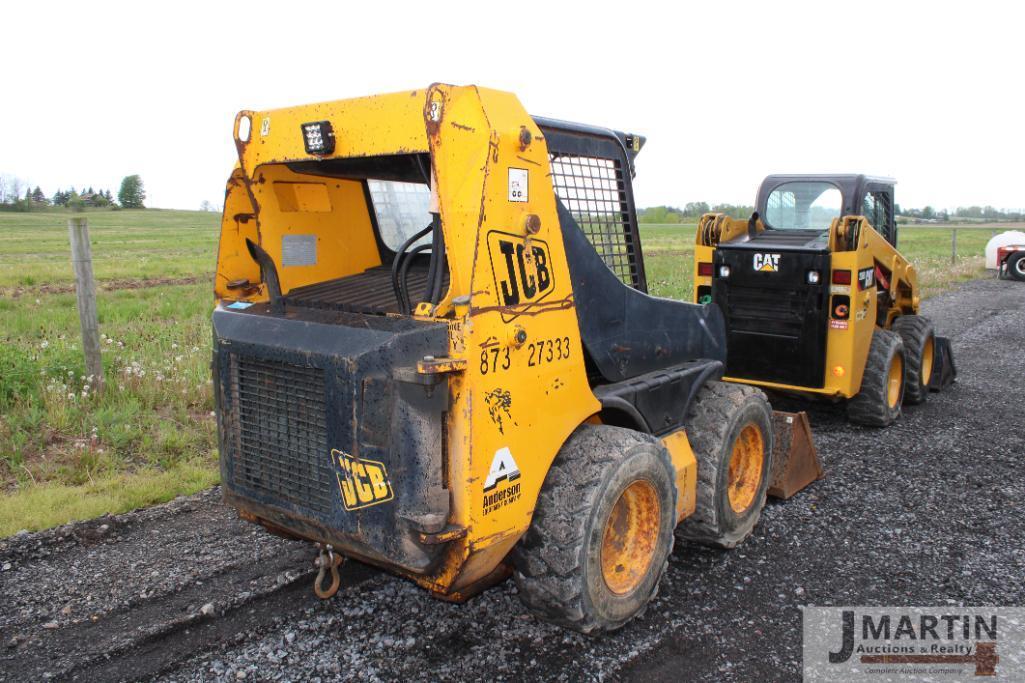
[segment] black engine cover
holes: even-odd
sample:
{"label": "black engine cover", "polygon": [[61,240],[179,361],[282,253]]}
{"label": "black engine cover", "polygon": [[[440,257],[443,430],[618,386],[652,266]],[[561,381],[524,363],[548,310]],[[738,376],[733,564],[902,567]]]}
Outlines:
{"label": "black engine cover", "polygon": [[[822,388],[824,384],[831,256],[826,249],[793,249],[793,240],[783,240],[790,249],[778,241],[757,239],[736,244],[722,244],[715,250],[712,300],[722,309],[726,320],[727,342],[726,374],[731,377],[772,382],[811,388]],[[808,284],[809,271],[818,271],[818,284]],[[730,267],[729,277],[719,277],[721,265]]]}

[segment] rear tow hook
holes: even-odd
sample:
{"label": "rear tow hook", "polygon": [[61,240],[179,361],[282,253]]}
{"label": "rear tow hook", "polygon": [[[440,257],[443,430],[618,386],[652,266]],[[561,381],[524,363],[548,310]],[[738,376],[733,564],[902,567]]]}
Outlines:
{"label": "rear tow hook", "polygon": [[[335,554],[332,545],[317,543],[318,555],[313,564],[319,568],[314,584],[314,593],[321,599],[326,600],[331,598],[338,592],[340,585],[340,576],[338,568],[343,562],[342,556]],[[329,571],[331,576],[331,583],[325,590],[324,586],[324,578]]]}

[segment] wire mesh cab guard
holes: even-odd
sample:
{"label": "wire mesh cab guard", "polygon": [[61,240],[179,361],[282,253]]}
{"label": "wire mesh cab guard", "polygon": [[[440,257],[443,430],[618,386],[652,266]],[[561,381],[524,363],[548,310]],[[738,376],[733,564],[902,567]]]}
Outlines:
{"label": "wire mesh cab guard", "polygon": [[643,292],[647,292],[647,286],[632,190],[633,158],[637,151],[626,143],[638,139],[638,150],[643,139],[604,129],[542,118],[534,118],[546,137],[551,163],[551,176],[555,193],[607,266],[623,283]]}
{"label": "wire mesh cab guard", "polygon": [[[535,119],[545,136],[551,160],[551,172],[566,253],[573,282],[574,301],[583,344],[593,372],[588,372],[593,386],[617,383],[692,361],[701,361],[715,366],[711,373],[718,377],[725,357],[725,329],[720,309],[648,296],[631,183],[633,155],[640,145],[627,144],[631,136],[599,128]],[[708,377],[699,371],[694,377]]]}

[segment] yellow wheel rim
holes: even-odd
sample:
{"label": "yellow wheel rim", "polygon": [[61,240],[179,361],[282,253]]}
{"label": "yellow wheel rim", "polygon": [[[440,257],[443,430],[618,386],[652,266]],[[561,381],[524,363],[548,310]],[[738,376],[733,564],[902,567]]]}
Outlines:
{"label": "yellow wheel rim", "polygon": [[888,403],[890,408],[895,408],[900,401],[904,375],[904,363],[903,358],[900,354],[896,354],[891,362],[889,372],[887,389],[888,393]]}
{"label": "yellow wheel rim", "polygon": [[618,595],[628,594],[639,586],[647,574],[654,555],[661,523],[661,512],[658,495],[654,487],[648,481],[636,480],[627,487],[616,502],[606,522],[601,549],[601,567],[604,580],[610,591]]}
{"label": "yellow wheel rim", "polygon": [[727,489],[729,502],[734,512],[741,513],[749,508],[755,499],[763,476],[764,460],[764,440],[761,430],[755,424],[748,424],[741,431],[734,443],[729,465]]}
{"label": "yellow wheel rim", "polygon": [[935,348],[935,342],[934,337],[930,334],[923,348],[920,370],[921,383],[924,387],[929,385],[933,368]]}

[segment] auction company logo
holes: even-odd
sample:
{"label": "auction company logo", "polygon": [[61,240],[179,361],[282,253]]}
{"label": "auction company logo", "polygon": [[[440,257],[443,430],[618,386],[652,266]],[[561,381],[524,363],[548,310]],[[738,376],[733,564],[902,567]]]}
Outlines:
{"label": "auction company logo", "polygon": [[804,657],[804,680],[813,683],[821,681],[946,681],[963,680],[981,676],[990,680],[1025,681],[1025,608],[927,607],[803,607]]}

